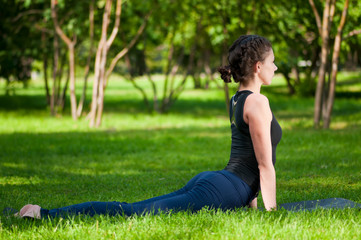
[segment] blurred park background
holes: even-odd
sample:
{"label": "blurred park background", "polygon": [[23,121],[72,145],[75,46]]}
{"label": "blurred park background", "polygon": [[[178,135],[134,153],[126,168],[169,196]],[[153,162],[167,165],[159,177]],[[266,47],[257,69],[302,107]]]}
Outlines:
{"label": "blurred park background", "polygon": [[[7,206],[19,208],[28,202],[51,208],[92,200],[103,201],[136,201],[175,190],[200,171],[223,169],[229,157],[230,139],[228,108],[229,98],[238,89],[236,84],[225,85],[217,73],[217,67],[227,64],[228,47],[242,34],[255,34],[264,36],[272,42],[278,70],[271,86],[264,87],[261,92],[269,98],[272,110],[283,128],[283,138],[277,150],[277,203],[335,197],[339,197],[361,202],[361,57],[361,1],[355,0],[249,0],[191,0],[97,0],[81,1],[59,0],[0,0],[0,210]],[[205,238],[209,239],[245,237],[265,239],[276,238],[358,238],[361,234],[359,211],[351,211],[289,214],[281,211],[273,215],[257,212],[244,212],[190,215],[136,218],[130,220],[105,218],[87,220],[39,223],[27,223],[17,219],[0,217],[0,237],[6,239],[45,237],[89,239],[89,231],[94,238],[127,236],[131,238]]]}
{"label": "blurred park background", "polygon": [[[227,64],[227,55],[230,44],[242,34],[258,34],[266,37],[273,43],[279,75],[284,81],[289,95],[314,96],[315,100],[313,117],[315,127],[329,128],[333,109],[338,71],[359,71],[361,62],[361,2],[356,0],[338,1],[333,0],[321,1],[310,0],[282,1],[244,1],[236,0],[214,1],[203,0],[189,1],[163,1],[159,0],[139,1],[116,1],[104,0],[100,1],[34,0],[20,0],[12,1],[2,0],[1,28],[0,71],[3,93],[7,96],[15,95],[20,82],[26,89],[32,82],[43,82],[44,99],[51,115],[56,116],[70,113],[74,120],[86,116],[91,126],[100,126],[104,108],[104,97],[108,94],[107,87],[111,76],[120,76],[129,81],[142,97],[145,111],[161,113],[169,112],[187,85],[192,84],[194,89],[208,89],[212,86],[224,91],[226,105],[232,92],[220,81],[217,72],[217,67]],[[149,85],[144,86],[139,79],[147,79]]]}

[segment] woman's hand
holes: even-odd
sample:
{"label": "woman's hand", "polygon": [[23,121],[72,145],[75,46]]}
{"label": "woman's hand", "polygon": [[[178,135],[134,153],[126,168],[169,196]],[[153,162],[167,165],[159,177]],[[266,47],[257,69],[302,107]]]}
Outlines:
{"label": "woman's hand", "polygon": [[250,207],[248,208],[257,209],[257,198],[254,198],[250,203],[248,206]]}

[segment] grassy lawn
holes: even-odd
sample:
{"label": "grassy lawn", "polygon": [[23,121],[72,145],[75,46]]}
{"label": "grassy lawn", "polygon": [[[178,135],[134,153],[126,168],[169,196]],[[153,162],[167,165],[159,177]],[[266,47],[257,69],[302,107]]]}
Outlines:
{"label": "grassy lawn", "polygon": [[[19,208],[28,203],[38,204],[46,208],[53,208],[88,201],[120,201],[133,202],[173,191],[181,187],[193,176],[202,171],[223,169],[228,160],[230,145],[230,129],[222,91],[215,88],[206,91],[192,89],[190,84],[168,114],[146,114],[140,94],[128,82],[114,76],[106,93],[104,118],[102,128],[91,130],[85,117],[76,122],[72,121],[67,108],[64,116],[50,117],[46,106],[43,85],[39,82],[32,82],[28,89],[16,88],[15,96],[7,97],[0,91],[0,210],[8,206]],[[359,209],[342,210],[322,210],[294,213],[281,210],[276,212],[244,211],[221,212],[204,210],[196,214],[181,213],[126,218],[103,216],[31,221],[0,216],[0,239],[220,239],[359,239],[361,235],[361,215]],[[268,96],[273,112],[283,128],[283,137],[277,151],[277,202],[282,203],[335,197],[344,198],[361,203],[361,73],[341,73],[337,91],[331,130],[316,130],[312,128],[313,98],[289,97],[283,80],[276,77],[272,86],[263,88],[263,93]],[[145,81],[139,80],[140,84],[150,89]],[[263,205],[260,198],[259,205]]]}

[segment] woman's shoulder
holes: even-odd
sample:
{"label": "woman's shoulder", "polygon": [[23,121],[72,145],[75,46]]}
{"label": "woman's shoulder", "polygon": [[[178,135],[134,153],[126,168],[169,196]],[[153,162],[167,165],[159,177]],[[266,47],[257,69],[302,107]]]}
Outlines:
{"label": "woman's shoulder", "polygon": [[250,94],[247,98],[247,105],[251,105],[253,107],[257,107],[257,106],[262,108],[264,107],[269,108],[269,102],[268,98],[264,95],[260,93],[252,93],[254,94]]}
{"label": "woman's shoulder", "polygon": [[249,95],[245,103],[244,112],[245,116],[245,120],[247,123],[249,119],[260,119],[269,120],[272,118],[272,114],[270,108],[268,98],[262,94],[258,93],[254,93]]}

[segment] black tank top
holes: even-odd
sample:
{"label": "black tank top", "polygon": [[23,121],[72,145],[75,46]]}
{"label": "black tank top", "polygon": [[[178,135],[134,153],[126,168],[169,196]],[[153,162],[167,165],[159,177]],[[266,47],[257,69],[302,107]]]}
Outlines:
{"label": "black tank top", "polygon": [[[237,175],[250,186],[254,193],[258,193],[260,186],[260,178],[258,166],[249,130],[249,126],[244,121],[243,116],[244,104],[246,99],[252,92],[248,90],[239,91],[232,97],[230,107],[230,116],[232,135],[232,139],[230,159],[225,169]],[[272,156],[273,165],[276,161],[276,147],[281,139],[282,133],[282,129],[272,113],[271,130]]]}

